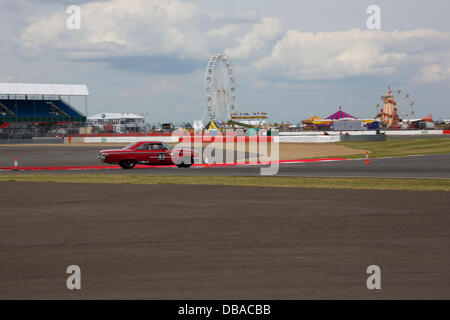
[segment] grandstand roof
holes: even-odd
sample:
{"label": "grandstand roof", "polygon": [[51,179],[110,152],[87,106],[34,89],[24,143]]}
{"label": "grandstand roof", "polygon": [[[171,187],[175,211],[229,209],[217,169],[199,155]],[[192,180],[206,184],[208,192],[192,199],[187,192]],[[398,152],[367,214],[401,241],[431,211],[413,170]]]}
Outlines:
{"label": "grandstand roof", "polygon": [[89,94],[87,86],[78,84],[79,85],[57,84],[45,84],[23,83],[0,83],[0,94],[17,95],[47,95],[70,96],[88,96]]}
{"label": "grandstand roof", "polygon": [[131,113],[99,113],[97,114],[96,114],[87,118],[87,120],[100,120],[105,119],[103,120],[114,119],[144,119],[144,117]]}

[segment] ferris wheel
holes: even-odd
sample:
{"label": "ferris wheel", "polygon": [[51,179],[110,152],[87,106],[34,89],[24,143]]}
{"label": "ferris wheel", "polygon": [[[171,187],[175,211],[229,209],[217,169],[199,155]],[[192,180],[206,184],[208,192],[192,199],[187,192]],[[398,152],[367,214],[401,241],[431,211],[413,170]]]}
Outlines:
{"label": "ferris wheel", "polygon": [[210,121],[214,121],[218,123],[226,123],[236,111],[235,104],[236,99],[235,92],[236,88],[234,75],[231,60],[224,54],[217,54],[210,57],[205,73],[205,84],[206,110],[204,116],[208,114]]}
{"label": "ferris wheel", "polygon": [[414,117],[415,113],[414,110],[415,102],[411,100],[411,97],[409,93],[404,92],[401,90],[397,90],[398,104],[398,110],[400,118],[404,119],[408,119],[412,117]]}

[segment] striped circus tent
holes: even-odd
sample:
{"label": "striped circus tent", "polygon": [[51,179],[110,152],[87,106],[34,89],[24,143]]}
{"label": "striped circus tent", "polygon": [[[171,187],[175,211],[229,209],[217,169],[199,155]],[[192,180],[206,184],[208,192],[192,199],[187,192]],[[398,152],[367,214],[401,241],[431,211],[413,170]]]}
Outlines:
{"label": "striped circus tent", "polygon": [[341,110],[341,106],[339,106],[339,111],[338,111],[334,113],[325,119],[330,120],[338,120],[347,118],[350,119],[357,119],[357,118],[350,114],[346,113]]}

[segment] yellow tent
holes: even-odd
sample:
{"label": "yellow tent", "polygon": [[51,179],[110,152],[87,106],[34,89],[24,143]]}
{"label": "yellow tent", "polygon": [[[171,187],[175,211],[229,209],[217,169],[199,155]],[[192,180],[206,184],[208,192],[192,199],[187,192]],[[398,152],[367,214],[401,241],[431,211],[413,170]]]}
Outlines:
{"label": "yellow tent", "polygon": [[218,128],[215,124],[214,121],[211,120],[210,122],[206,127],[207,130],[215,129],[218,130]]}
{"label": "yellow tent", "polygon": [[313,116],[307,119],[302,121],[302,123],[306,124],[310,124],[314,122],[314,121],[318,121],[323,119],[317,116]]}
{"label": "yellow tent", "polygon": [[322,118],[318,116],[313,116],[309,118],[305,121],[309,121],[311,122],[319,120],[322,120]]}

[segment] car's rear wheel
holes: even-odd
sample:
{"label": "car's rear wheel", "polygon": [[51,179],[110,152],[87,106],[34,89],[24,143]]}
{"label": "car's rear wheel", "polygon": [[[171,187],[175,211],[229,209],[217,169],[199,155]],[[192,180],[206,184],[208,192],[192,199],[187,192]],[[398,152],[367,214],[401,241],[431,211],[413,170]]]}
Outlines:
{"label": "car's rear wheel", "polygon": [[191,167],[194,162],[194,158],[192,157],[191,156],[190,162],[186,164],[185,165],[186,169],[187,168]]}
{"label": "car's rear wheel", "polygon": [[191,162],[185,163],[184,161],[179,164],[177,164],[177,167],[182,168],[189,168],[194,162],[194,158],[192,157],[190,161]]}
{"label": "car's rear wheel", "polygon": [[136,160],[132,159],[127,159],[129,160],[123,160],[119,162],[119,165],[124,169],[130,169],[134,168],[134,167],[136,164]]}

